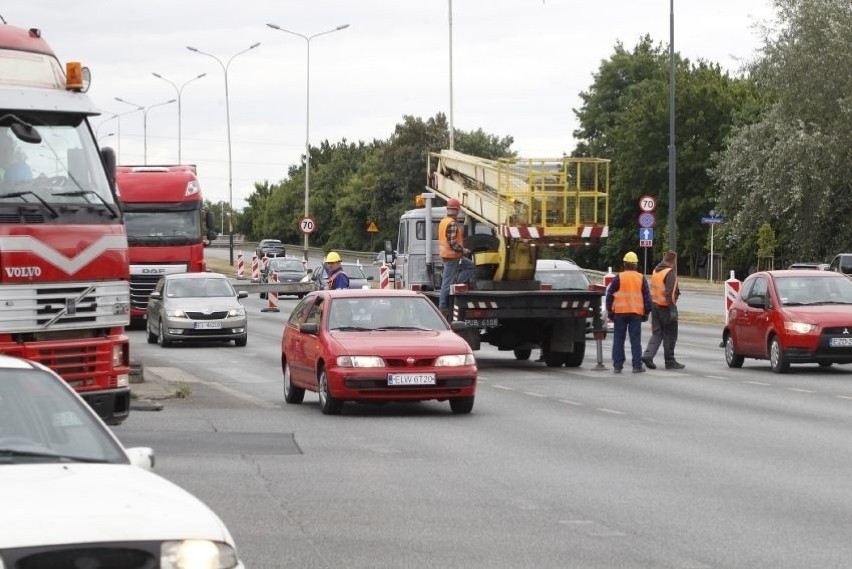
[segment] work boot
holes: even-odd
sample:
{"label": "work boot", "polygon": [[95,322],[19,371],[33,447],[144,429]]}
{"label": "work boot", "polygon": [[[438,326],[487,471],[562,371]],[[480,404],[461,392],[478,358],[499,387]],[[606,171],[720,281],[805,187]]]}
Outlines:
{"label": "work boot", "polygon": [[667,362],[665,366],[666,370],[676,370],[683,369],[687,366],[676,361],[672,362]]}
{"label": "work boot", "polygon": [[640,365],[640,367],[633,368],[633,373],[642,373],[646,371],[646,369]]}
{"label": "work boot", "polygon": [[656,369],[657,367],[656,365],[651,358],[647,357],[642,357],[641,361],[643,362],[648,369]]}

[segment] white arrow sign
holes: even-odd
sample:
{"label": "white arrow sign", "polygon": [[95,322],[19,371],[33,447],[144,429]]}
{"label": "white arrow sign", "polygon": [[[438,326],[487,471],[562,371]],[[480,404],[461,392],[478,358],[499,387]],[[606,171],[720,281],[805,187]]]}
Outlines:
{"label": "white arrow sign", "polygon": [[639,231],[639,239],[645,241],[652,240],[654,236],[654,232],[653,228],[640,228]]}

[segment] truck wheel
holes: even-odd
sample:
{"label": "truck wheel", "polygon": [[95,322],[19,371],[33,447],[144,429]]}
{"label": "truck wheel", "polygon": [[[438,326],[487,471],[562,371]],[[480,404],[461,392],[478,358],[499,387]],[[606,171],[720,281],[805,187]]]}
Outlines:
{"label": "truck wheel", "polygon": [[520,361],[525,361],[529,359],[531,355],[531,349],[515,349],[514,354],[515,358]]}
{"label": "truck wheel", "polygon": [[449,399],[452,414],[469,414],[472,410],[474,403],[474,396],[470,396],[468,397],[462,397]]}
{"label": "truck wheel", "polygon": [[566,367],[578,367],[582,365],[584,358],[586,345],[585,341],[574,343],[574,351],[565,354],[564,362]]}

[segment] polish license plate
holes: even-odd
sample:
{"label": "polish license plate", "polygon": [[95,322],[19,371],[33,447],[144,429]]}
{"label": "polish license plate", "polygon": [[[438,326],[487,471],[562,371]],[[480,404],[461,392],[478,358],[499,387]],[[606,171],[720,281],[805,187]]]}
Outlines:
{"label": "polish license plate", "polygon": [[465,320],[465,324],[470,327],[483,328],[491,327],[495,327],[499,324],[496,318],[486,318],[484,319],[469,319]]}
{"label": "polish license plate", "polygon": [[388,385],[391,386],[416,385],[436,385],[436,375],[432,373],[417,374],[411,373],[404,373],[402,374],[388,374]]}
{"label": "polish license plate", "polygon": [[195,322],[194,327],[196,329],[222,329],[222,322],[209,322],[203,321],[201,322]]}
{"label": "polish license plate", "polygon": [[830,339],[829,346],[832,347],[852,347],[852,338],[840,337],[835,337]]}

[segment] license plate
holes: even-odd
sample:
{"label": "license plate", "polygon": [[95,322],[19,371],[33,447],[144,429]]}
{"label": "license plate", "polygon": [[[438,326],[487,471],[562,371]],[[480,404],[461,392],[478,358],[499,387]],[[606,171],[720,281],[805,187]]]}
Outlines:
{"label": "license plate", "polygon": [[852,338],[840,337],[835,337],[830,339],[829,344],[830,347],[852,347]]}
{"label": "license plate", "polygon": [[418,374],[406,373],[404,374],[388,374],[388,386],[414,385],[436,385],[436,377],[434,373]]}
{"label": "license plate", "polygon": [[495,327],[499,324],[496,318],[487,318],[485,319],[471,319],[465,320],[465,324],[470,327],[476,327],[480,328]]}
{"label": "license plate", "polygon": [[195,322],[194,327],[196,329],[221,329],[222,327],[221,322]]}

